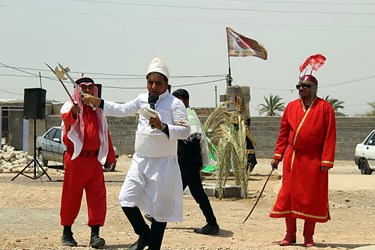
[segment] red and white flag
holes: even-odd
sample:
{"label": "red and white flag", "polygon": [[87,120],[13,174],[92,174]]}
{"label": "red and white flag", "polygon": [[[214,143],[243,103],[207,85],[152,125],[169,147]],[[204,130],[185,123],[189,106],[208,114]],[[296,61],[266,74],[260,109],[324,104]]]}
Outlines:
{"label": "red and white flag", "polygon": [[232,29],[228,27],[226,28],[227,34],[228,56],[238,57],[255,56],[265,60],[267,59],[267,50],[256,41],[252,39],[246,37],[232,30]]}

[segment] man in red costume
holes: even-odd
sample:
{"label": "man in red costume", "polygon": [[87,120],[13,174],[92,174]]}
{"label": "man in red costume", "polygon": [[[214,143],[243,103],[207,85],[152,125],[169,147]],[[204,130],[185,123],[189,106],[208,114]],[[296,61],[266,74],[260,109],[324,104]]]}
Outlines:
{"label": "man in red costume", "polygon": [[318,81],[313,75],[304,75],[296,86],[299,92],[300,99],[295,100],[289,103],[284,112],[281,122],[279,135],[276,144],[276,148],[270,165],[276,170],[279,163],[283,159],[283,172],[282,185],[272,212],[270,213],[270,217],[279,218],[285,217],[286,225],[286,236],[279,244],[283,246],[292,244],[296,242],[296,219],[299,218],[305,220],[303,233],[304,239],[304,246],[309,247],[314,246],[313,236],[316,222],[327,222],[330,218],[328,203],[328,170],[333,167],[336,141],[336,127],[334,111],[329,102],[317,97],[317,91]]}
{"label": "man in red costume", "polygon": [[77,243],[73,237],[71,227],[79,213],[83,192],[85,189],[88,211],[88,224],[91,228],[90,246],[97,248],[101,247],[105,245],[105,240],[99,236],[99,228],[104,225],[106,213],[106,190],[102,166],[106,163],[111,163],[116,161],[115,155],[109,134],[106,118],[103,116],[101,108],[93,109],[89,103],[83,103],[81,93],[77,88],[81,88],[83,93],[98,96],[98,89],[92,79],[87,77],[82,77],[75,82],[79,85],[74,91],[72,97],[75,102],[68,101],[61,107],[63,141],[67,148],[64,158],[64,164],[65,170],[62,194],[60,215],[61,219],[61,225],[64,226],[62,240],[63,246],[77,246]]}

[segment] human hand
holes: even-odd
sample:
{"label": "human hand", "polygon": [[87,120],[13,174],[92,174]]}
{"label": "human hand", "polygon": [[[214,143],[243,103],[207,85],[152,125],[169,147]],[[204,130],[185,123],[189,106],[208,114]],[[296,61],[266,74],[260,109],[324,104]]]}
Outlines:
{"label": "human hand", "polygon": [[149,121],[149,125],[150,125],[157,129],[161,130],[161,124],[162,124],[159,117],[157,116],[156,115],[153,119],[152,116]]}
{"label": "human hand", "polygon": [[325,166],[321,166],[320,169],[322,172],[328,171],[330,168],[330,167]]}
{"label": "human hand", "polygon": [[116,166],[116,161],[112,162],[107,162],[102,166],[104,167],[103,171],[105,172],[114,171],[114,170]]}
{"label": "human hand", "polygon": [[78,115],[76,114],[80,113],[80,109],[79,105],[75,103],[73,107],[72,106],[71,110],[74,115]]}
{"label": "human hand", "polygon": [[278,165],[280,161],[277,159],[272,159],[271,161],[271,165],[274,170],[278,169]]}
{"label": "human hand", "polygon": [[93,107],[98,107],[100,105],[101,101],[101,99],[92,95],[85,93],[82,97],[82,101],[85,105],[89,105]]}

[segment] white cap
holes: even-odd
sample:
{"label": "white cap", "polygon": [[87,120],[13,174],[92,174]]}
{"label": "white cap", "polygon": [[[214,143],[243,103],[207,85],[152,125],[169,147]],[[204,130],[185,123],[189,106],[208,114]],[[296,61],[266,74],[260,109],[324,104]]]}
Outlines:
{"label": "white cap", "polygon": [[160,58],[156,57],[154,58],[153,58],[148,68],[147,73],[148,74],[152,72],[156,72],[164,75],[168,80],[169,78],[169,71],[166,65]]}

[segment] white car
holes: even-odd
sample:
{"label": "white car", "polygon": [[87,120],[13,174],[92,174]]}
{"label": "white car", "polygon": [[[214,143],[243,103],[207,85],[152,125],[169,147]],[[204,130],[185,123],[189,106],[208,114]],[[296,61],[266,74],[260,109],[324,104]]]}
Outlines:
{"label": "white car", "polygon": [[[38,159],[44,166],[48,165],[48,161],[51,161],[63,163],[63,156],[66,150],[66,148],[61,138],[61,127],[53,127],[43,134],[43,135],[36,138],[36,149],[38,153]],[[116,161],[110,166],[104,166],[104,170],[109,171],[114,171],[116,167]],[[53,167],[63,169],[63,165],[56,165],[48,166],[53,168]],[[117,149],[113,146],[115,154],[117,160],[119,156]]]}
{"label": "white car", "polygon": [[359,166],[358,167],[363,175],[371,175],[374,170],[375,172],[375,130],[373,130],[366,138],[363,142],[356,145],[355,154],[355,164]]}

